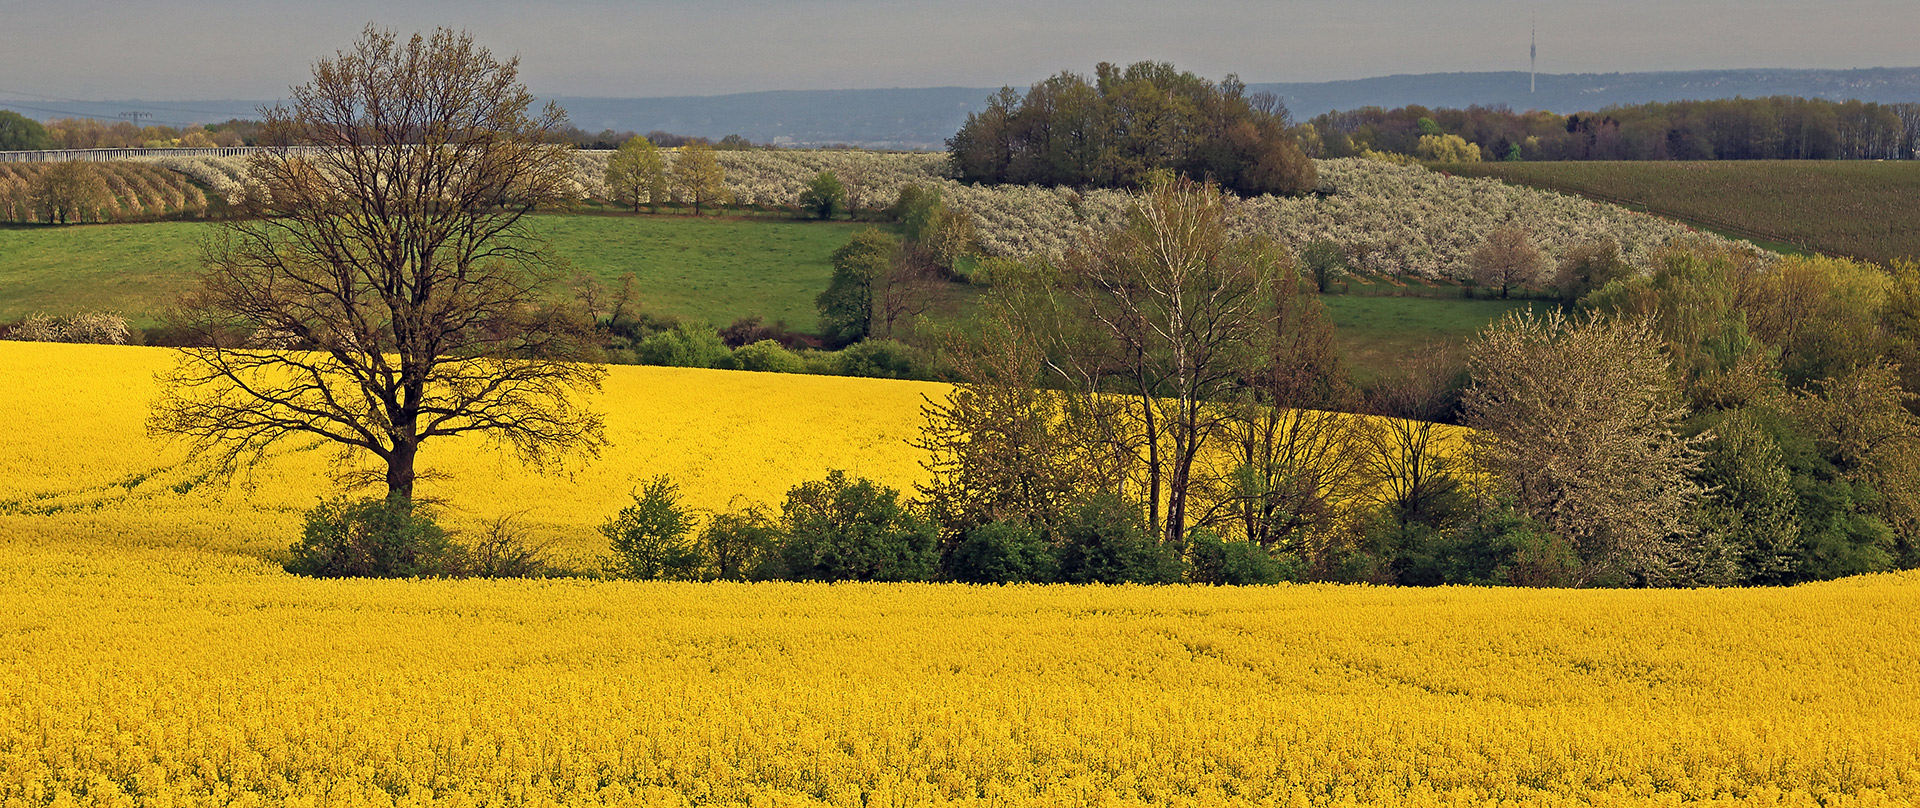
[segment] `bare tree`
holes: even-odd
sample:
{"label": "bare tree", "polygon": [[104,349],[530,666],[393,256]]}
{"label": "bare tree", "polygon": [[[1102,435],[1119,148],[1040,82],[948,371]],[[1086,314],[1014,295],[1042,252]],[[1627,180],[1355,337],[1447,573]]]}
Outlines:
{"label": "bare tree", "polygon": [[1545,271],[1548,263],[1546,257],[1534,244],[1525,230],[1515,226],[1504,226],[1494,230],[1485,242],[1470,254],[1469,261],[1475,282],[1489,288],[1498,287],[1501,299],[1507,299],[1511,288],[1536,283]]}
{"label": "bare tree", "polygon": [[1458,381],[1465,371],[1460,358],[1442,348],[1430,346],[1378,381],[1368,394],[1368,409],[1377,416],[1366,435],[1369,446],[1364,458],[1369,480],[1373,480],[1372,499],[1402,526],[1431,522],[1444,516],[1447,504],[1461,488],[1462,447],[1448,436],[1449,428],[1441,424],[1457,404]]}
{"label": "bare tree", "polygon": [[[254,155],[249,168],[265,193],[249,194],[244,218],[229,222],[206,251],[200,289],[186,301],[181,319],[206,337],[209,347],[185,350],[177,367],[163,375],[164,393],[148,420],[151,432],[185,437],[230,468],[291,437],[339,445],[344,460],[373,455],[390,498],[413,500],[418,448],[430,438],[476,433],[512,448],[525,461],[541,465],[575,452],[595,452],[603,441],[601,419],[578,404],[578,392],[598,388],[604,370],[580,362],[582,319],[542,304],[543,246],[526,228],[524,218],[538,206],[570,198],[572,167],[564,150],[547,144],[565,117],[556,106],[529,117],[532,96],[517,79],[517,60],[499,61],[466,34],[443,29],[405,41],[370,25],[352,48],[316,62],[311,83],[293,88],[291,105],[263,110],[270,143],[301,143],[303,149],[273,148]],[[248,344],[224,335],[255,334]]]}
{"label": "bare tree", "polygon": [[909,242],[901,246],[884,272],[876,279],[874,323],[878,326],[875,330],[880,337],[897,338],[896,329],[907,328],[934,305],[936,291],[945,284],[944,272],[938,265],[938,259],[932,251],[917,244]]}
{"label": "bare tree", "polygon": [[1068,253],[1043,288],[1032,291],[1030,307],[1045,324],[1033,331],[1045,340],[1052,382],[1073,390],[1068,415],[1083,438],[1096,441],[1132,474],[1127,493],[1145,502],[1148,518],[1168,545],[1184,548],[1196,464],[1208,443],[1219,435],[1253,357],[1264,356],[1273,331],[1275,279],[1284,257],[1265,242],[1233,237],[1228,230],[1224,196],[1217,188],[1184,180],[1155,182],[1133,204],[1125,227],[1091,237]]}

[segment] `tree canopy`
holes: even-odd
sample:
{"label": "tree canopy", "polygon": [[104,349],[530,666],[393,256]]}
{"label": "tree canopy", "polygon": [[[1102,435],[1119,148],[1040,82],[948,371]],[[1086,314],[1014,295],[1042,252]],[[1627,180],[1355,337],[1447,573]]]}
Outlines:
{"label": "tree canopy", "polygon": [[1032,86],[1024,95],[1008,87],[988,99],[986,110],[973,114],[948,143],[953,175],[966,182],[1142,188],[1156,172],[1171,171],[1194,180],[1210,180],[1241,195],[1306,193],[1314,188],[1315,171],[1289,131],[1288,112],[1276,96],[1264,93],[1247,96],[1244,83],[1231,74],[1218,84],[1165,63],[1141,62],[1122,68],[1105,62],[1096,67],[1094,80],[1067,71]]}

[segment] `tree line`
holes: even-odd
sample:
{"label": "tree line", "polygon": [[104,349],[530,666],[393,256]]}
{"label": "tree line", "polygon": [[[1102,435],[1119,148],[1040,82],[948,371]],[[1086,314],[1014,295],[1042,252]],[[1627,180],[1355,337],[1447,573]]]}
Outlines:
{"label": "tree line", "polygon": [[1423,139],[1430,152],[1436,139],[1452,136],[1477,147],[1478,160],[1521,160],[1913,159],[1920,154],[1920,103],[1889,104],[1778,96],[1763,98],[1665,102],[1612,106],[1593,112],[1564,115],[1538,110],[1518,112],[1504,106],[1432,109],[1417,105],[1389,109],[1374,107],[1320,114],[1298,128],[1302,147],[1314,157],[1349,157],[1368,151],[1422,156]]}

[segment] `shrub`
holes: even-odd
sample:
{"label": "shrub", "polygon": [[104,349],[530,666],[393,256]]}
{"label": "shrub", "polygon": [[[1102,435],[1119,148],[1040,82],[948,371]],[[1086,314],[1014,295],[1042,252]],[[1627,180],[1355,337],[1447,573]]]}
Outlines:
{"label": "shrub", "polygon": [[841,375],[893,379],[922,379],[927,377],[922,371],[924,360],[922,353],[903,343],[892,340],[866,340],[839,351],[836,358],[837,370]]}
{"label": "shrub", "polygon": [[682,322],[672,329],[651,335],[640,341],[634,350],[641,364],[664,366],[712,368],[733,368],[733,354],[710,325],[698,322]]}
{"label": "shrub", "polygon": [[908,510],[896,490],[862,479],[849,479],[844,471],[834,470],[823,480],[804,483],[790,490],[782,507],[782,526],[785,534],[782,555],[789,575],[804,580],[910,581],[931,579],[938,560],[938,540],[934,525]]}
{"label": "shrub", "polygon": [[1116,497],[1101,496],[1084,503],[1068,519],[1059,532],[1059,557],[1060,579],[1070,583],[1172,583],[1179,580],[1181,569],[1180,559],[1151,536],[1142,525],[1138,509]]}
{"label": "shrub", "polygon": [[750,580],[782,577],[778,554],[778,529],[759,507],[750,506],[738,511],[715,515],[701,532],[699,542],[702,550],[710,561],[715,577],[721,580]]}
{"label": "shrub", "polygon": [[598,528],[608,541],[614,554],[609,570],[620,577],[640,580],[671,579],[689,579],[696,577],[701,563],[700,549],[688,539],[694,526],[691,514],[678,503],[678,486],[663,474],[632,493],[633,502]]}
{"label": "shrub", "polygon": [[1250,541],[1224,541],[1212,530],[1199,529],[1190,533],[1188,550],[1189,562],[1189,580],[1194,583],[1218,585],[1267,585],[1279,583],[1298,570],[1285,568],[1267,550]]}
{"label": "shrub", "polygon": [[771,339],[764,339],[735,349],[733,356],[735,366],[740,370],[786,373],[803,373],[807,371],[807,363],[800,355],[787,349],[779,343]]}
{"label": "shrub", "polygon": [[846,211],[848,198],[845,187],[832,171],[821,171],[810,181],[800,197],[800,206],[806,217],[827,220],[835,218]]}
{"label": "shrub", "polygon": [[1011,522],[992,522],[972,529],[954,550],[951,566],[952,575],[957,580],[970,583],[1048,582],[1054,579],[1057,572],[1057,562],[1050,547],[1038,531],[1027,525]]}
{"label": "shrub", "polygon": [[425,510],[399,498],[353,500],[338,498],[323,503],[306,513],[302,539],[290,547],[292,557],[284,566],[289,573],[324,578],[363,577],[388,578],[451,576],[462,573],[461,552]]}
{"label": "shrub", "polygon": [[102,312],[91,312],[64,318],[55,318],[38,313],[29,316],[9,333],[9,337],[15,340],[30,341],[124,345],[128,343],[132,333],[126,318],[117,314]]}
{"label": "shrub", "polygon": [[488,578],[526,578],[549,577],[560,574],[546,556],[551,543],[531,543],[513,522],[509,515],[495,520],[487,525],[469,550],[465,572],[473,577]]}

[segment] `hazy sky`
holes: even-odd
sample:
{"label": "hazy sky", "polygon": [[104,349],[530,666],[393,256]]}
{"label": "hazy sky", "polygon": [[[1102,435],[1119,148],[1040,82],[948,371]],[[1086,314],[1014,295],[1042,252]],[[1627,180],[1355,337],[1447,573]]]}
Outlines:
{"label": "hazy sky", "polygon": [[524,81],[541,94],[623,96],[698,95],[759,90],[945,86],[1024,86],[1064,68],[1087,72],[1098,61],[1166,60],[1213,78],[1235,71],[1248,82],[1325,80],[1402,73],[1526,69],[1529,14],[1538,14],[1541,72],[1598,72],[1760,67],[1920,66],[1920,0],[1587,0],[1580,2],[1361,0],[695,0],[656,3],[637,0],[226,0],[0,0],[0,99],[29,101],[22,93],[83,99],[273,99],[307,78],[313,59],[348,45],[368,21],[407,32],[443,25],[465,28],[498,54],[519,54]]}

